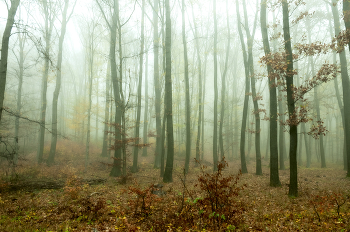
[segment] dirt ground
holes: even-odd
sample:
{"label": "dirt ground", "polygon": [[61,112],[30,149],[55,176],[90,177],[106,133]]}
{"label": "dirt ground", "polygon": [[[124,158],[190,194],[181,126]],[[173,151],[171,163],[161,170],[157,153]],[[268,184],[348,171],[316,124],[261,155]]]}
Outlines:
{"label": "dirt ground", "polygon": [[[350,182],[341,166],[329,164],[327,168],[321,169],[319,163],[313,163],[309,169],[300,166],[298,171],[299,189],[299,195],[296,199],[288,197],[289,170],[280,170],[281,187],[274,188],[269,186],[269,169],[267,160],[263,160],[263,176],[254,175],[255,167],[254,160],[248,163],[248,174],[244,174],[239,178],[237,186],[244,187],[233,200],[240,203],[240,210],[237,210],[236,224],[231,224],[222,217],[220,227],[211,227],[210,222],[210,215],[207,220],[196,211],[196,202],[194,198],[205,194],[196,184],[201,173],[200,168],[192,161],[185,182],[183,172],[183,158],[176,157],[172,183],[163,183],[159,175],[159,169],[154,169],[152,164],[154,156],[139,157],[140,169],[138,173],[129,174],[126,178],[109,177],[111,159],[99,157],[97,151],[91,157],[91,162],[89,167],[85,169],[83,165],[83,153],[76,152],[75,158],[70,158],[74,149],[60,151],[61,156],[56,160],[57,165],[49,167],[45,165],[37,165],[30,161],[34,157],[28,156],[17,169],[16,181],[10,182],[3,172],[0,184],[0,231],[159,231],[161,227],[163,231],[318,231],[350,231]],[[26,183],[45,182],[62,183],[57,188],[45,189],[26,188]],[[228,167],[224,169],[223,176],[234,175],[238,173],[240,164],[239,160],[228,161]],[[162,183],[165,196],[156,196],[150,193],[152,184]],[[207,172],[212,173],[212,165],[209,158],[201,164],[208,165]],[[23,185],[20,189],[10,190],[12,184]],[[177,218],[186,217],[183,226]],[[143,207],[139,200],[143,195],[145,200]],[[86,180],[102,180],[96,184]],[[122,180],[126,180],[126,184],[121,184]]]}

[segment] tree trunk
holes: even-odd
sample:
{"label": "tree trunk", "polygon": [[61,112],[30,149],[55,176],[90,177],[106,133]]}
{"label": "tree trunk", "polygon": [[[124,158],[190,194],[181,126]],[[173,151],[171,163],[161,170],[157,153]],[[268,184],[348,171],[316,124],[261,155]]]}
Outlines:
{"label": "tree trunk", "polygon": [[167,150],[168,150],[167,155],[166,165],[164,174],[163,179],[164,182],[173,182],[172,174],[173,170],[174,152],[173,124],[172,101],[172,91],[171,68],[171,26],[170,9],[169,0],[165,0],[166,18],[166,38],[165,42],[166,52],[166,62],[165,91],[167,104],[166,105],[166,112],[167,120],[166,118],[167,128],[167,145],[168,143]]}
{"label": "tree trunk", "polygon": [[135,139],[135,144],[133,154],[133,163],[132,172],[136,173],[138,170],[138,166],[137,168],[138,163],[138,159],[139,147],[138,148],[139,140],[140,119],[141,115],[141,99],[142,83],[143,67],[143,63],[144,43],[144,20],[145,4],[145,0],[142,0],[142,7],[141,28],[141,45],[140,54],[140,58],[139,79],[138,87],[137,112],[135,129],[136,130],[135,135],[136,141]]}
{"label": "tree trunk", "polygon": [[214,31],[214,49],[213,53],[214,65],[214,113],[213,132],[213,153],[214,171],[217,171],[218,158],[217,149],[218,151],[217,144],[217,120],[218,122],[217,115],[217,111],[218,95],[217,76],[217,25],[216,6],[216,0],[213,1],[213,5]]}
{"label": "tree trunk", "polygon": [[[198,67],[198,119],[197,128],[196,149],[196,160],[200,162],[201,157],[201,153],[200,144],[201,137],[202,117],[203,119],[202,112],[203,107],[202,98],[203,93],[202,74],[202,66],[200,52],[200,48],[198,35],[198,31],[195,20],[193,5],[192,8],[192,17],[195,25],[194,26],[194,35],[196,39],[195,42],[197,55]],[[198,163],[196,163],[196,166],[198,166]]]}
{"label": "tree trunk", "polygon": [[110,90],[109,92],[110,84],[110,80],[111,64],[109,59],[108,61],[106,79],[106,89],[105,87],[106,95],[105,111],[104,122],[103,139],[103,143],[101,156],[104,157],[108,157],[108,131],[110,120],[109,122],[110,106]]}
{"label": "tree trunk", "polygon": [[291,41],[290,35],[289,20],[289,8],[287,0],[282,0],[283,14],[283,32],[284,36],[285,50],[287,54],[286,61],[287,65],[286,76],[286,81],[288,110],[290,122],[290,149],[289,153],[290,161],[290,177],[289,192],[289,196],[293,197],[297,197],[298,195],[297,164],[297,123],[294,100],[293,95],[293,88],[292,90],[293,82],[293,61]]}
{"label": "tree trunk", "polygon": [[227,21],[228,39],[226,51],[226,54],[224,70],[222,76],[222,81],[221,100],[221,111],[220,116],[219,135],[219,142],[221,154],[221,160],[224,156],[224,152],[223,135],[224,113],[225,115],[225,105],[226,85],[226,78],[228,66],[228,62],[230,51],[230,44],[231,40],[230,35],[229,14],[229,13],[228,0],[226,0],[226,9]]}
{"label": "tree trunk", "polygon": [[90,140],[91,132],[91,117],[92,97],[92,92],[93,76],[94,56],[94,37],[93,39],[94,33],[94,27],[90,36],[90,40],[91,39],[89,46],[89,67],[90,65],[89,84],[88,102],[87,129],[86,145],[85,156],[85,170],[86,170],[88,165],[89,159]]}
{"label": "tree trunk", "polygon": [[[148,143],[148,115],[149,113],[148,106],[149,108],[148,103],[149,98],[148,93],[148,53],[146,53],[146,57],[145,72],[145,102],[144,117],[143,136],[143,144],[149,144]],[[142,156],[145,157],[147,156],[147,145],[144,148],[143,146],[143,151]]]}
{"label": "tree trunk", "polygon": [[185,168],[185,172],[188,173],[189,167],[189,163],[191,152],[191,120],[191,110],[190,103],[189,82],[188,63],[187,44],[186,37],[185,16],[185,2],[186,1],[182,0],[182,10],[181,8],[182,14],[182,37],[184,49],[184,71],[185,91],[186,97],[185,101],[186,113],[186,153]]}
{"label": "tree trunk", "polygon": [[245,146],[246,128],[248,111],[248,107],[249,95],[250,85],[249,70],[247,62],[247,55],[243,36],[240,19],[239,7],[238,0],[236,0],[236,7],[237,21],[239,34],[242,48],[244,62],[245,72],[245,93],[243,111],[242,121],[241,128],[240,152],[241,162],[241,169],[242,173],[248,173],[246,162],[245,151]]}
{"label": "tree trunk", "polygon": [[[255,140],[256,162],[256,175],[262,175],[261,159],[260,142],[260,134],[261,130],[260,125],[260,118],[258,102],[258,97],[256,91],[255,82],[255,76],[253,58],[253,42],[256,24],[256,18],[254,24],[253,35],[251,35],[249,28],[247,13],[246,7],[245,0],[243,0],[244,9],[245,25],[246,32],[247,36],[248,56],[248,63],[250,72],[251,80],[252,97],[254,109],[255,123]],[[256,14],[258,13],[257,11]]]}
{"label": "tree trunk", "polygon": [[[279,179],[278,164],[278,144],[277,137],[278,139],[277,130],[277,104],[276,85],[276,81],[273,75],[273,71],[270,64],[267,64],[268,78],[269,84],[270,100],[269,104],[270,108],[269,132],[270,148],[270,186],[280,186],[281,184]],[[261,11],[260,15],[261,29],[263,40],[263,44],[264,48],[265,56],[269,56],[271,54],[269,41],[268,36],[266,13],[266,0],[261,0]]]}
{"label": "tree trunk", "polygon": [[[24,69],[25,51],[24,52],[25,44],[27,39],[26,34],[18,34],[19,48],[19,58],[16,57],[18,62],[19,68],[18,76],[19,82],[18,80],[17,99],[17,107],[16,112],[19,116],[21,114],[22,102],[22,91],[23,83]],[[15,155],[13,158],[14,165],[18,165],[17,164],[19,153],[19,117],[15,117]]]}
{"label": "tree trunk", "polygon": [[1,53],[0,68],[0,121],[1,123],[2,116],[2,112],[4,105],[5,90],[7,74],[8,60],[9,40],[10,40],[11,32],[14,22],[14,20],[20,0],[14,0],[12,1],[11,2],[11,6],[9,10],[8,11],[8,16],[6,26],[3,34],[2,41]]}
{"label": "tree trunk", "polygon": [[43,162],[43,154],[45,138],[46,111],[47,105],[47,88],[48,76],[50,61],[50,50],[51,35],[53,27],[54,21],[50,16],[51,15],[49,11],[53,11],[49,7],[47,3],[47,0],[43,0],[45,1],[42,1],[44,13],[45,15],[45,36],[44,34],[45,42],[45,55],[44,70],[42,78],[41,95],[41,109],[40,120],[41,126],[40,124],[39,141],[39,145],[37,153],[37,159],[39,164]]}
{"label": "tree trunk", "polygon": [[69,4],[69,0],[65,0],[64,9],[62,15],[62,24],[61,33],[59,39],[58,59],[57,64],[56,85],[55,90],[53,95],[52,112],[52,130],[51,145],[49,157],[47,161],[47,164],[53,164],[56,152],[57,138],[58,133],[57,126],[58,121],[57,117],[58,99],[60,91],[61,85],[62,64],[63,50],[63,44],[65,36],[67,23],[68,23],[69,17],[67,20],[67,13]]}
{"label": "tree trunk", "polygon": [[[318,88],[316,85],[314,88],[314,99],[315,107],[316,111],[317,123],[321,121],[320,110],[320,108],[318,96]],[[320,138],[319,142],[318,146],[319,145],[321,160],[321,168],[326,168],[326,164],[324,148],[323,142],[324,143],[323,139],[323,135],[321,134],[319,138]],[[313,78],[315,76],[315,72],[313,56],[309,56],[309,62],[311,65],[311,74]],[[309,19],[306,20],[306,21],[308,36],[308,41],[310,45],[311,43],[311,30]]]}
{"label": "tree trunk", "polygon": [[[345,127],[344,108],[343,103],[340,96],[340,93],[338,85],[338,80],[336,77],[334,80],[334,84],[336,95],[337,100],[341,115],[342,119],[343,132],[344,131],[345,133]],[[334,3],[338,3],[333,1],[333,2],[330,6],[332,10],[334,27],[334,31],[335,35],[339,35],[340,31],[340,23],[339,14],[338,10],[337,5],[333,5]],[[343,51],[339,54],[341,69],[341,74],[342,78],[347,76],[348,74],[344,72],[347,70],[347,63],[346,58],[345,51]],[[346,136],[344,132],[343,149],[343,154],[344,160],[345,162],[346,154],[347,154],[346,147]],[[336,65],[336,53],[337,52],[333,51],[333,64]],[[333,36],[332,30],[333,31],[331,20],[329,20],[330,34]],[[348,163],[344,162],[344,169],[347,170],[347,164]],[[327,14],[328,12],[328,6],[327,8]]]}
{"label": "tree trunk", "polygon": [[111,65],[111,78],[113,86],[114,99],[115,103],[115,124],[114,128],[115,132],[114,145],[114,156],[113,167],[109,175],[115,177],[121,176],[121,148],[120,144],[121,138],[121,106],[122,108],[120,97],[120,91],[119,82],[117,74],[116,53],[116,42],[117,34],[116,29],[118,24],[119,10],[118,4],[117,0],[113,0],[113,12],[111,25],[109,25],[111,34],[110,35],[110,49],[109,54]]}
{"label": "tree trunk", "polygon": [[160,47],[158,32],[158,18],[159,0],[154,0],[154,4],[153,9],[154,7],[153,16],[153,23],[154,29],[153,33],[154,53],[154,77],[155,99],[155,104],[156,126],[156,142],[155,157],[154,168],[159,168],[160,164],[161,142],[161,93],[159,77],[159,45]]}
{"label": "tree trunk", "polygon": [[[350,177],[350,117],[345,117],[345,115],[350,115],[350,85],[348,75],[343,75],[342,76],[343,94],[344,108],[345,130],[344,129],[346,140],[346,151],[347,155],[344,157],[346,157],[347,165],[347,177]],[[349,31],[350,29],[350,2],[347,0],[343,0],[343,10],[344,20],[347,31]],[[346,58],[344,52],[343,59]],[[349,52],[350,50],[350,41],[349,43]],[[347,70],[344,70],[344,74],[345,72],[347,74]],[[342,72],[343,73],[343,69]]]}

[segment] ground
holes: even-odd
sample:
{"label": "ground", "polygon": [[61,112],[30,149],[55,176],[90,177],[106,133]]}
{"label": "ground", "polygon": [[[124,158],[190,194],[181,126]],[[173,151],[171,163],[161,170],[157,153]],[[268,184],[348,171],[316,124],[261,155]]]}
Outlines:
{"label": "ground", "polygon": [[[140,169],[138,173],[130,174],[126,179],[126,184],[121,184],[122,178],[108,177],[111,159],[99,157],[97,149],[91,157],[91,164],[86,170],[83,165],[83,153],[77,153],[74,159],[69,158],[68,153],[73,152],[66,149],[57,160],[57,164],[48,168],[45,164],[37,165],[29,157],[21,162],[21,166],[17,168],[16,181],[11,184],[24,184],[21,190],[10,190],[10,183],[4,174],[0,184],[0,231],[329,231],[350,231],[350,182],[341,166],[328,164],[328,168],[321,169],[316,161],[308,170],[300,165],[298,174],[299,186],[299,195],[296,199],[288,197],[289,170],[280,170],[281,187],[269,187],[269,169],[267,160],[263,160],[263,176],[254,175],[255,167],[253,160],[248,163],[248,174],[240,175],[237,184],[231,184],[238,188],[238,195],[227,196],[232,205],[222,203],[218,210],[224,209],[228,211],[212,212],[204,200],[208,192],[195,185],[202,174],[199,167],[193,162],[184,182],[183,158],[176,158],[173,183],[164,184],[162,190],[167,194],[159,196],[152,194],[152,184],[162,183],[158,169],[154,169],[152,163],[154,156],[140,157]],[[24,183],[32,183],[37,181],[63,183],[63,187],[56,189],[40,189],[26,188]],[[235,177],[239,170],[239,160],[231,160],[223,171],[223,176],[217,178],[224,178],[231,174]],[[212,171],[209,157],[204,164],[209,166],[206,170],[211,177]],[[106,180],[90,185],[86,180],[97,180]],[[225,190],[223,194],[230,193]]]}

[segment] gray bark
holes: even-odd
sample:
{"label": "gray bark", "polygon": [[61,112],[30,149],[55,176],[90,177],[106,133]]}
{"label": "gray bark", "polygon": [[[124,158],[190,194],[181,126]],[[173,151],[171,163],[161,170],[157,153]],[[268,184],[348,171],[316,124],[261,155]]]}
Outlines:
{"label": "gray bark", "polygon": [[5,28],[2,39],[1,55],[0,66],[0,123],[2,118],[2,113],[4,105],[5,90],[6,84],[7,72],[8,62],[8,58],[9,42],[13,25],[14,24],[14,20],[20,0],[12,0],[10,9],[8,11],[8,16]]}
{"label": "gray bark", "polygon": [[218,122],[217,115],[217,111],[218,95],[217,76],[217,33],[217,25],[216,6],[216,0],[214,0],[213,3],[213,8],[214,16],[213,14],[214,22],[214,52],[213,50],[214,58],[214,107],[214,121],[213,125],[214,129],[213,136],[213,153],[214,171],[218,170],[217,169],[218,159],[217,149],[218,151],[217,144],[217,120]]}
{"label": "gray bark", "polygon": [[67,19],[67,13],[69,4],[69,0],[65,0],[64,7],[62,14],[62,18],[61,33],[59,39],[58,59],[57,64],[56,85],[53,96],[52,113],[52,134],[50,152],[49,157],[47,161],[48,164],[53,164],[56,152],[57,137],[58,133],[57,126],[58,121],[57,117],[58,99],[60,91],[61,85],[62,64],[63,48],[63,44],[66,31],[66,27],[69,19],[69,16]]}
{"label": "gray bark", "polygon": [[133,163],[132,172],[135,172],[134,173],[138,171],[138,166],[137,168],[138,163],[138,159],[139,147],[138,148],[139,140],[140,119],[141,115],[141,97],[142,83],[143,67],[143,63],[144,43],[144,24],[145,4],[145,0],[142,0],[142,8],[141,29],[141,44],[139,66],[140,64],[139,73],[138,87],[137,112],[135,130],[135,137],[136,139],[134,148],[133,153]]}
{"label": "gray bark", "polygon": [[[280,186],[281,184],[279,179],[278,166],[278,160],[277,125],[277,105],[276,84],[276,80],[272,77],[273,71],[271,65],[267,64],[268,78],[269,82],[270,102],[269,101],[270,111],[269,131],[270,161],[270,186]],[[267,56],[271,54],[270,46],[268,36],[266,10],[266,0],[261,0],[261,9],[260,18],[263,41],[265,55]]]}
{"label": "gray bark", "polygon": [[163,178],[163,182],[173,182],[172,174],[173,170],[174,152],[173,124],[172,101],[172,91],[171,68],[171,28],[170,7],[169,0],[165,0],[166,18],[166,38],[165,42],[166,52],[166,67],[165,86],[166,102],[167,100],[166,108],[166,112],[167,120],[166,118],[167,128],[167,157],[165,170]]}

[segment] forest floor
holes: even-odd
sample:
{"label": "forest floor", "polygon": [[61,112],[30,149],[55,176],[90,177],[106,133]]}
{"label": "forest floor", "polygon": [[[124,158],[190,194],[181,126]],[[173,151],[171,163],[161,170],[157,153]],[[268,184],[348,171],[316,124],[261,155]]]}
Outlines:
{"label": "forest floor", "polygon": [[[75,153],[74,158],[70,158],[74,149],[61,150],[54,166],[37,165],[30,161],[34,157],[28,156],[17,169],[16,183],[50,182],[63,183],[63,187],[56,189],[41,189],[24,188],[14,191],[9,188],[15,181],[9,182],[1,169],[2,178],[0,182],[0,231],[193,231],[350,231],[350,182],[341,166],[329,164],[327,168],[320,169],[317,162],[307,169],[301,166],[298,171],[299,195],[296,199],[288,197],[289,170],[279,170],[282,187],[270,187],[268,161],[263,159],[263,176],[254,175],[255,165],[253,161],[248,162],[248,174],[239,175],[239,160],[228,161],[228,167],[223,170],[221,178],[225,178],[231,174],[238,178],[237,184],[226,179],[221,184],[222,189],[226,181],[236,188],[237,192],[228,198],[233,205],[222,203],[217,212],[213,212],[204,200],[209,192],[197,185],[198,178],[205,176],[193,161],[185,180],[183,173],[183,158],[179,157],[175,159],[172,183],[163,183],[159,175],[159,169],[154,169],[152,164],[154,157],[139,157],[139,173],[129,174],[127,178],[117,178],[109,177],[111,159],[98,157],[98,152],[91,156],[90,166],[85,170],[83,164],[83,152]],[[165,195],[158,196],[150,193],[154,190],[153,184],[162,183]],[[208,177],[213,177],[212,165],[206,161]],[[90,184],[85,180],[104,180],[96,184]],[[222,209],[227,209],[225,213],[217,214]],[[210,184],[207,178],[205,183]],[[120,183],[126,180],[125,184]]]}

